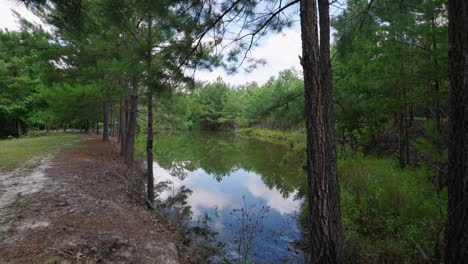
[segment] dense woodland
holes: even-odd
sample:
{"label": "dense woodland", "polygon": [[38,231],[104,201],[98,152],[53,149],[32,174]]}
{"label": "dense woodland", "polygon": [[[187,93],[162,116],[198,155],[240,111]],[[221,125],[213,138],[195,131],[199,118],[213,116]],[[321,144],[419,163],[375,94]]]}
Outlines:
{"label": "dense woodland", "polygon": [[[118,138],[121,154],[128,166],[133,166],[135,159],[147,158],[148,200],[152,205],[154,197],[152,160],[158,136],[185,131],[212,130],[233,132],[240,136],[257,138],[284,145],[304,156],[303,163],[308,180],[301,189],[308,202],[303,207],[306,251],[314,263],[368,262],[389,263],[417,262],[422,263],[463,263],[468,259],[467,222],[468,172],[467,168],[468,28],[468,3],[463,0],[408,0],[395,1],[369,0],[328,1],[324,0],[264,1],[114,1],[24,1],[48,26],[48,31],[21,18],[21,31],[0,30],[0,138],[34,136],[48,131],[74,129],[89,133],[101,133],[105,142],[110,136]],[[233,73],[241,69],[253,70],[263,62],[249,55],[265,34],[272,34],[295,25],[293,21],[299,19],[301,28],[303,53],[300,58],[303,69],[286,69],[263,84],[251,83],[234,86],[219,79],[205,84],[192,79],[194,70],[222,67]],[[136,155],[135,144],[145,146],[143,155]],[[330,5],[342,11],[329,18]]]}

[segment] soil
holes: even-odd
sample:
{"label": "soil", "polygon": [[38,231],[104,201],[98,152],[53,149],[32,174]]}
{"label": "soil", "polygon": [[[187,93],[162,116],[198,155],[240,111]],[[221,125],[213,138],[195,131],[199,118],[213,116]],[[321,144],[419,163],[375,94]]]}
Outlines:
{"label": "soil", "polygon": [[104,143],[99,138],[89,137],[84,147],[65,150],[55,155],[33,160],[26,166],[6,175],[0,175],[0,263],[180,263],[188,263],[193,262],[186,255],[182,257],[180,252],[186,251],[181,243],[182,237],[175,227],[169,223],[155,210],[149,210],[145,202],[143,171],[127,169],[117,151],[116,142]]}

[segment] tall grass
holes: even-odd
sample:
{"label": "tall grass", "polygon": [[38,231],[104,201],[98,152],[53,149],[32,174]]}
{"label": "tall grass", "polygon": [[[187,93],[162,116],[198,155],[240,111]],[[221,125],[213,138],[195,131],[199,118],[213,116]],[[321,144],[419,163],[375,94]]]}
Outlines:
{"label": "tall grass", "polygon": [[400,169],[392,159],[360,158],[340,160],[338,164],[341,182],[341,200],[346,253],[349,259],[378,261],[383,259],[387,263],[397,263],[414,262],[422,254],[415,249],[423,250],[425,254],[430,256],[435,255],[435,250],[439,250],[440,245],[437,240],[441,234],[446,212],[446,204],[447,196],[446,192],[437,193],[431,181],[431,171],[422,167]]}

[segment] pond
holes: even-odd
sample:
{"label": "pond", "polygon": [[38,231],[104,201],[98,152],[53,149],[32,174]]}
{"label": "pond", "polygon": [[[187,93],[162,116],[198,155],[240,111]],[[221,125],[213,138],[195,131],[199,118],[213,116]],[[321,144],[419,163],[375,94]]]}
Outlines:
{"label": "pond", "polygon": [[169,182],[168,187],[159,193],[159,198],[164,201],[173,196],[182,188],[191,190],[184,199],[191,216],[189,223],[193,227],[202,222],[216,233],[213,240],[224,244],[225,258],[233,260],[246,259],[255,263],[300,263],[303,257],[293,243],[301,238],[301,232],[297,218],[300,213],[306,178],[303,166],[303,156],[276,145],[237,137],[232,134],[205,132],[195,132],[180,134],[159,134],[155,136],[155,151],[154,174],[156,183]]}

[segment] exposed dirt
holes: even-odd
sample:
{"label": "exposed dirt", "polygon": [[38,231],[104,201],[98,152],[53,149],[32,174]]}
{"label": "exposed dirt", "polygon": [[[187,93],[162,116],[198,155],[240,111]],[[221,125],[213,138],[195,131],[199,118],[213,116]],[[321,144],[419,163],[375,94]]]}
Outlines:
{"label": "exposed dirt", "polygon": [[36,168],[18,170],[8,175],[0,175],[0,263],[168,263],[191,262],[186,258],[182,261],[179,255],[181,238],[175,227],[165,221],[157,212],[146,209],[142,187],[142,172],[126,169],[116,150],[115,143],[107,144],[96,138],[88,138],[85,147],[67,150],[57,154],[55,158],[49,157],[37,160]]}

